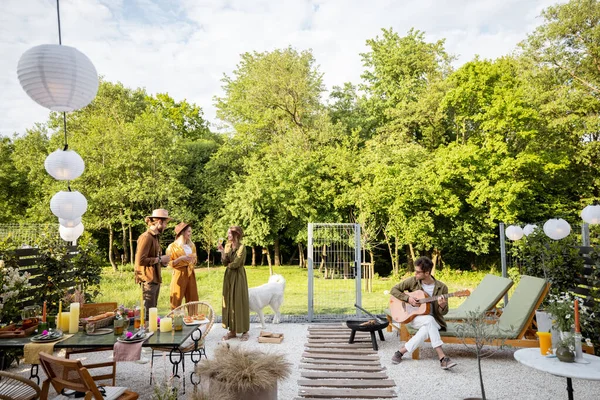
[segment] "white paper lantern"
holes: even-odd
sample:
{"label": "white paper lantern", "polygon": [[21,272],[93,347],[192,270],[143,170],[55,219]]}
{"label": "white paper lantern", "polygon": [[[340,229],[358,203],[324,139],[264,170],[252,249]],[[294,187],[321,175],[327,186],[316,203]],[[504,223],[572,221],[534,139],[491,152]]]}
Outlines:
{"label": "white paper lantern", "polygon": [[600,205],[588,205],[583,209],[581,213],[581,217],[583,221],[589,224],[600,224]]}
{"label": "white paper lantern", "polygon": [[567,221],[563,219],[550,219],[544,224],[543,229],[545,234],[552,239],[557,240],[563,239],[569,235],[571,228]]}
{"label": "white paper lantern", "polygon": [[519,226],[515,225],[511,225],[506,228],[505,233],[508,238],[513,241],[516,241],[522,238],[524,234],[522,228]]}
{"label": "white paper lantern", "polygon": [[60,225],[68,228],[72,228],[80,224],[81,222],[81,217],[79,217],[72,220],[68,220],[61,218],[59,218],[59,223]]}
{"label": "white paper lantern", "polygon": [[18,78],[23,89],[35,102],[53,111],[68,112],[83,108],[95,98],[99,84],[97,71],[88,57],[74,47],[52,44],[44,44],[29,49],[22,55],[18,63],[17,72]]}
{"label": "white paper lantern", "polygon": [[528,224],[523,228],[523,232],[525,236],[528,236],[533,233],[536,228],[537,230],[537,225],[532,224]]}
{"label": "white paper lantern", "polygon": [[75,227],[69,228],[71,227],[67,227],[60,225],[59,228],[59,233],[62,239],[69,242],[73,242],[77,240],[82,234],[84,230],[84,226],[80,223]]}
{"label": "white paper lantern", "polygon": [[68,191],[60,191],[53,196],[50,202],[50,207],[53,214],[60,218],[71,220],[81,217],[87,210],[87,201],[81,193],[77,191],[70,192]]}
{"label": "white paper lantern", "polygon": [[72,180],[77,178],[84,172],[85,165],[83,160],[76,151],[59,149],[48,155],[44,163],[46,171],[53,177],[58,180]]}

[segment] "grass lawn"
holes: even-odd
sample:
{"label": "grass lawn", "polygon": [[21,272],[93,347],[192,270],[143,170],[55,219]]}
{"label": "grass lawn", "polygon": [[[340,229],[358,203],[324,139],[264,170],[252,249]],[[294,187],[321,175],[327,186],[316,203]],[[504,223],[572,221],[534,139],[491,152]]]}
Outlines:
{"label": "grass lawn", "polygon": [[[135,285],[132,267],[127,267],[116,273],[108,266],[103,271],[100,287],[101,294],[96,298],[96,302],[114,301],[127,306],[139,304],[141,293],[139,286]],[[286,280],[285,298],[281,313],[291,315],[306,315],[308,303],[308,271],[297,266],[274,267],[274,272],[283,275]],[[353,293],[355,282],[351,280],[315,278],[315,292],[320,294],[315,300],[315,308],[320,307],[324,298],[325,305],[330,313],[349,311],[348,306],[354,311],[353,306],[354,300]],[[196,268],[196,277],[200,300],[205,300],[215,308],[215,312],[220,315],[221,296],[224,267]],[[389,296],[383,292],[391,289],[397,282],[389,278],[379,278],[374,280],[372,294],[362,290],[362,307],[371,312],[380,313],[387,305]],[[487,272],[464,272],[447,270],[438,272],[435,276],[447,284],[450,292],[466,289],[473,289]],[[171,280],[171,270],[165,268],[162,275],[163,281],[158,303],[159,315],[163,315],[169,312],[169,288]],[[249,287],[258,286],[267,282],[269,277],[269,270],[267,266],[252,267],[246,266]],[[450,298],[450,306],[455,307],[465,299],[459,298]],[[268,306],[265,311],[267,314],[272,313]]]}

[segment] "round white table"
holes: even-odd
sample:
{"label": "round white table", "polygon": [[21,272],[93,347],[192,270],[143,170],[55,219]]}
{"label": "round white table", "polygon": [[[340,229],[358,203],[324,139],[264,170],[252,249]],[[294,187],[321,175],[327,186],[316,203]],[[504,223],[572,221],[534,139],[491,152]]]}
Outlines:
{"label": "round white table", "polygon": [[549,357],[541,355],[539,348],[527,348],[516,351],[514,354],[515,359],[522,364],[535,369],[550,373],[557,376],[567,377],[567,385],[568,399],[573,400],[573,395],[572,378],[590,380],[600,380],[600,357],[592,355],[583,354],[584,360],[588,361],[588,364],[578,363],[567,363],[559,361],[557,357]]}

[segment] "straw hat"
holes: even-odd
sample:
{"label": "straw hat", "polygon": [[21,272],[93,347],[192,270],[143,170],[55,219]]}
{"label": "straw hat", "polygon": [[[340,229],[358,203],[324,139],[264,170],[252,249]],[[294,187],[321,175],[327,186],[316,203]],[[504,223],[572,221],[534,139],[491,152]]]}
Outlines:
{"label": "straw hat", "polygon": [[180,222],[175,228],[174,230],[175,234],[176,237],[187,228],[191,224],[184,222]]}
{"label": "straw hat", "polygon": [[173,219],[168,216],[168,210],[164,209],[155,209],[154,211],[153,209],[152,215],[145,217],[148,218],[156,218],[169,220]]}

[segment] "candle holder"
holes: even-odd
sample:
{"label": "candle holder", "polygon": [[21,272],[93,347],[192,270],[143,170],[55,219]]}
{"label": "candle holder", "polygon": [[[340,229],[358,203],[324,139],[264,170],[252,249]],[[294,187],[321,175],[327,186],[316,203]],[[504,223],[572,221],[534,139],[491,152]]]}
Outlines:
{"label": "candle holder", "polygon": [[577,363],[584,364],[589,364],[590,362],[584,359],[583,355],[582,346],[582,337],[581,333],[577,332],[575,332],[573,336],[574,337],[575,345],[575,360],[573,360]]}

